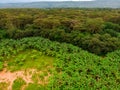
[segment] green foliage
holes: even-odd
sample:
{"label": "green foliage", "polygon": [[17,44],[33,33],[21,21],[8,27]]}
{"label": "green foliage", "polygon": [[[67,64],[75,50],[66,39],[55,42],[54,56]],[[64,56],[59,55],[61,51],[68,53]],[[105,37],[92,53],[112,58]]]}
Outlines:
{"label": "green foliage", "polygon": [[115,31],[120,32],[120,25],[119,24],[115,24],[111,22],[106,22],[105,25],[105,29],[111,29]]}
{"label": "green foliage", "polygon": [[[115,10],[103,9],[62,9],[4,9],[0,9],[0,30],[1,34],[0,35],[0,67],[2,70],[5,59],[8,63],[8,68],[13,71],[22,69],[33,68],[41,69],[41,67],[53,66],[55,68],[49,70],[40,75],[36,76],[36,75],[32,77],[35,83],[28,86],[26,90],[56,90],[115,90],[120,90],[120,75],[119,71],[120,61],[120,34],[119,29],[120,31],[119,14],[120,10],[114,9]],[[48,71],[53,73],[47,86],[43,86],[36,84],[37,78],[44,79],[44,76],[47,76]],[[18,89],[19,90],[23,84],[23,80],[18,80],[14,82],[13,88]],[[103,55],[101,57],[96,55]],[[8,39],[2,39],[4,38],[10,38]],[[42,37],[35,37],[40,36]]]}
{"label": "green foliage", "polygon": [[14,56],[14,55],[11,56],[9,62],[8,63],[8,67],[7,68],[12,71],[21,70],[25,70],[29,68],[35,68],[40,70],[44,70],[46,68],[44,67],[53,66],[53,62],[54,58],[46,55],[43,55],[42,52],[41,52],[34,50],[26,50],[25,52],[21,52],[18,54]]}
{"label": "green foliage", "polygon": [[21,78],[19,78],[15,80],[12,86],[12,90],[21,90],[23,85],[25,85],[26,84],[24,80]]}
{"label": "green foliage", "polygon": [[[60,70],[57,75],[53,76],[54,80],[51,84],[52,84],[51,87],[52,89],[63,90],[65,89],[74,90],[84,89],[89,90],[89,89],[94,90],[99,89],[103,89],[103,88],[112,90],[113,89],[118,89],[120,88],[119,85],[120,84],[119,79],[120,81],[119,76],[120,76],[118,66],[119,68],[120,56],[120,51],[117,51],[113,54],[109,54],[108,57],[103,58],[92,55],[89,54],[84,52],[84,53],[69,54],[65,54],[58,58],[60,59],[57,60],[56,67],[58,69],[62,69]],[[58,74],[60,73],[61,71],[61,74]]]}
{"label": "green foliage", "polygon": [[99,33],[101,30],[102,32],[102,30],[104,27],[104,21],[100,18],[97,18],[93,19],[87,19],[85,26],[86,30],[91,33]]}
{"label": "green foliage", "polygon": [[2,39],[6,37],[6,32],[4,30],[0,30],[0,39]]}
{"label": "green foliage", "polygon": [[83,46],[82,47],[87,50],[93,53],[96,53],[98,55],[104,55],[108,52],[111,52],[120,48],[120,44],[119,39],[114,37],[114,38],[110,36],[112,35],[108,34],[104,34],[102,35],[98,34],[94,34],[93,37],[90,37],[84,38]]}
{"label": "green foliage", "polygon": [[29,84],[25,90],[46,90],[44,87],[38,84]]}
{"label": "green foliage", "polygon": [[105,29],[103,33],[107,33],[114,37],[118,37],[119,33],[120,32],[117,32],[112,29]]}
{"label": "green foliage", "polygon": [[[6,47],[7,45],[8,49],[4,49],[1,53],[5,52],[4,50],[8,51],[10,47],[12,50],[7,52],[7,53],[2,55],[3,57],[7,57],[9,54],[10,52],[12,56],[13,54],[14,56],[13,51],[23,51],[27,50],[36,49],[36,50],[31,51],[29,57],[30,58],[35,62],[37,57],[33,55],[38,55],[38,51],[39,51],[46,55],[53,56],[57,59],[54,60],[55,62],[53,67],[55,68],[52,72],[53,76],[50,79],[50,81],[47,86],[44,87],[43,85],[42,87],[39,85],[32,85],[32,84],[26,88],[27,90],[31,88],[34,89],[38,90],[42,88],[42,89],[46,87],[49,90],[49,89],[56,90],[75,90],[84,89],[88,90],[89,89],[93,90],[100,89],[107,89],[111,90],[115,89],[119,89],[120,79],[119,69],[120,59],[120,51],[118,50],[112,53],[106,55],[108,56],[104,57],[100,57],[96,55],[90,53],[70,44],[54,42],[50,41],[50,40],[39,37],[34,37],[30,38],[25,38],[18,40],[2,40],[0,44],[0,49]],[[23,65],[20,63],[24,61],[24,55],[18,55],[19,59],[17,62],[18,65]],[[40,77],[38,78],[43,79],[47,74],[45,73],[36,77]],[[36,78],[34,77],[33,78],[36,82]],[[105,37],[109,37],[109,34],[108,36]],[[25,61],[27,59],[26,57]],[[12,60],[13,62],[15,61],[13,60]],[[33,61],[29,62],[32,63],[32,62]],[[25,53],[27,56],[26,52]]]}
{"label": "green foliage", "polygon": [[[1,9],[0,12],[0,28],[1,30],[2,28],[2,34],[0,30],[0,38],[7,38],[20,39],[26,37],[39,36],[50,39],[50,40],[62,42],[70,43],[88,51],[95,54],[100,55],[104,55],[115,50],[120,49],[120,45],[119,47],[116,47],[119,42],[120,42],[120,38],[119,31],[120,33],[119,14],[119,9],[109,10],[111,9]],[[112,39],[116,38],[115,43],[114,42],[115,48],[110,49],[113,46],[112,43],[109,43],[110,44],[110,48],[106,45],[102,45],[102,49],[103,48],[105,48],[104,51],[99,49],[101,49],[101,41],[99,37],[98,39],[97,37],[97,49],[96,48],[87,48],[89,47],[93,47],[96,46],[96,43],[90,44],[90,46],[89,46],[89,42],[95,41],[93,40],[94,34],[98,35],[98,37],[100,36],[99,35],[104,38],[104,35],[102,34],[109,34],[111,35],[110,39]],[[102,44],[104,44],[108,43],[108,42],[102,41]],[[85,40],[86,38],[87,40],[87,41]],[[89,41],[88,39],[89,37]]]}

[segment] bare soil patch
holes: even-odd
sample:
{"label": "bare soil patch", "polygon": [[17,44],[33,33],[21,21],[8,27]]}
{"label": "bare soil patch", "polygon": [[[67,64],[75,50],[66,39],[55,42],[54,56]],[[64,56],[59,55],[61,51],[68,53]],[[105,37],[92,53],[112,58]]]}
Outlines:
{"label": "bare soil patch", "polygon": [[[26,82],[26,86],[25,84],[21,90],[25,90],[23,89],[30,83],[34,83],[34,80],[33,82],[32,77],[34,74],[35,72],[36,74],[39,73],[39,74],[43,71],[39,71],[36,69],[32,69],[17,71],[13,72],[7,71],[5,68],[4,70],[0,72],[0,83],[4,83],[2,82],[6,83],[10,83],[9,84],[7,88],[7,90],[12,90],[12,86],[14,82],[17,78],[21,78]],[[41,81],[39,78],[38,84],[44,85],[48,83],[48,79],[51,75],[49,73],[48,75],[44,77],[44,83],[42,79]]]}

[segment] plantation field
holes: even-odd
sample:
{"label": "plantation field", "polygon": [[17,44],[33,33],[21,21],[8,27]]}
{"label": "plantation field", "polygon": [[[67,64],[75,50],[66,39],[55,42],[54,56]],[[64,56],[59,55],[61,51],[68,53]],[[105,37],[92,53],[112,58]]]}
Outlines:
{"label": "plantation field", "polygon": [[[54,42],[40,37],[34,37],[30,38],[25,38],[18,40],[7,39],[1,40],[0,47],[0,54],[1,58],[0,62],[1,64],[0,81],[7,79],[9,79],[5,81],[0,83],[0,89],[5,89],[8,85],[8,88],[12,88],[12,90],[32,90],[34,87],[34,90],[78,90],[83,89],[90,90],[88,89],[94,90],[98,89],[99,90],[119,90],[120,88],[119,83],[120,85],[120,75],[119,71],[120,59],[120,51],[118,50],[114,52],[110,53],[103,57],[95,55],[81,49],[81,48],[74,46],[70,44]],[[10,78],[4,76],[8,75],[8,73],[12,77]],[[9,82],[8,80],[12,80],[13,81]]]}

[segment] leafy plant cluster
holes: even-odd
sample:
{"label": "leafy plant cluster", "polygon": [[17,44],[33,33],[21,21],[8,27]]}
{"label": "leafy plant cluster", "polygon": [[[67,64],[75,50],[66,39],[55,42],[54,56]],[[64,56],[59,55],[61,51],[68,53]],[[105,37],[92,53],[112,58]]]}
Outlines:
{"label": "leafy plant cluster", "polygon": [[120,81],[120,75],[119,71],[120,71],[119,67],[120,63],[120,51],[118,50],[114,52],[107,54],[106,57],[100,57],[96,55],[90,53],[81,49],[81,48],[74,46],[70,44],[55,42],[39,37],[33,37],[29,38],[25,38],[18,40],[8,39],[4,39],[0,41],[0,54],[1,62],[4,63],[4,59],[9,60],[11,54],[12,55],[19,53],[17,52],[24,51],[30,49],[34,49],[39,51],[45,54],[45,55],[57,57],[56,58],[54,66],[55,68],[53,77],[51,77],[50,82],[47,87],[48,89],[53,90],[78,90],[83,89],[90,90],[97,90],[95,89],[102,90],[100,89],[107,90],[107,89],[111,90],[116,89],[114,90],[120,89],[120,85],[119,87]]}
{"label": "leafy plant cluster", "polygon": [[119,71],[120,71],[119,67],[120,63],[120,51],[117,51],[113,53],[107,55],[107,57],[103,58],[92,55],[87,54],[89,53],[80,54],[82,53],[72,54],[66,54],[61,56],[58,61],[56,65],[57,71],[58,73],[62,73],[55,76],[53,77],[55,78],[51,87],[55,90],[79,90],[83,89],[90,90],[107,90],[107,89],[111,90],[115,89],[116,90],[120,89],[119,85],[120,83],[120,75]]}
{"label": "leafy plant cluster", "polygon": [[15,84],[12,85],[12,89],[15,90],[21,90],[23,85],[25,85],[26,84],[24,80],[21,79],[23,78],[20,78],[16,79],[13,83]]}
{"label": "leafy plant cluster", "polygon": [[11,57],[6,61],[8,61],[7,64],[7,69],[13,72],[14,71],[25,70],[29,69],[34,68],[41,71],[47,70],[48,71],[51,73],[51,69],[53,69],[48,67],[53,67],[54,59],[54,57],[45,55],[41,52],[37,50],[29,49],[30,50],[21,51],[18,53],[16,54],[18,55],[13,55],[12,53]]}
{"label": "leafy plant cluster", "polygon": [[118,9],[70,9],[1,9],[0,12],[0,38],[10,38],[19,39],[25,37],[39,36],[50,39],[49,40],[69,43],[82,48],[83,49],[96,54],[99,55],[104,55],[115,50],[116,50],[120,49],[120,16],[119,14],[120,10]]}

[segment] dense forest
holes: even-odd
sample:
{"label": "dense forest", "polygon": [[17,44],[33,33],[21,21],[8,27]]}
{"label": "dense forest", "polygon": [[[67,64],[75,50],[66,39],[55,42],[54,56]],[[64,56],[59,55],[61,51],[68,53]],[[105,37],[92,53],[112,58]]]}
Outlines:
{"label": "dense forest", "polygon": [[[69,9],[71,8],[63,9],[59,9],[0,9],[0,68],[1,72],[5,67],[7,62],[7,69],[12,71],[12,72],[29,68],[36,68],[40,71],[44,72],[45,71],[44,75],[40,75],[36,74],[32,78],[34,83],[30,84],[26,84],[23,80],[19,79],[14,82],[13,87],[12,85],[13,90],[22,90],[24,89],[20,89],[25,83],[28,87],[23,90],[83,90],[120,90],[120,67],[119,69],[120,63],[120,9]],[[44,80],[44,76],[51,76],[49,82],[49,83]],[[39,84],[39,78],[44,81],[44,85]],[[0,84],[0,89],[4,89],[1,83]],[[4,84],[4,87],[6,87],[7,84]],[[52,68],[45,68],[50,67]]]}
{"label": "dense forest", "polygon": [[1,9],[0,12],[0,38],[8,38],[19,39],[24,37],[39,36],[50,39],[50,40],[54,41],[65,42],[70,43],[83,49],[96,54],[99,55],[105,55],[106,53],[111,52],[115,50],[120,49],[120,10],[104,9]]}

